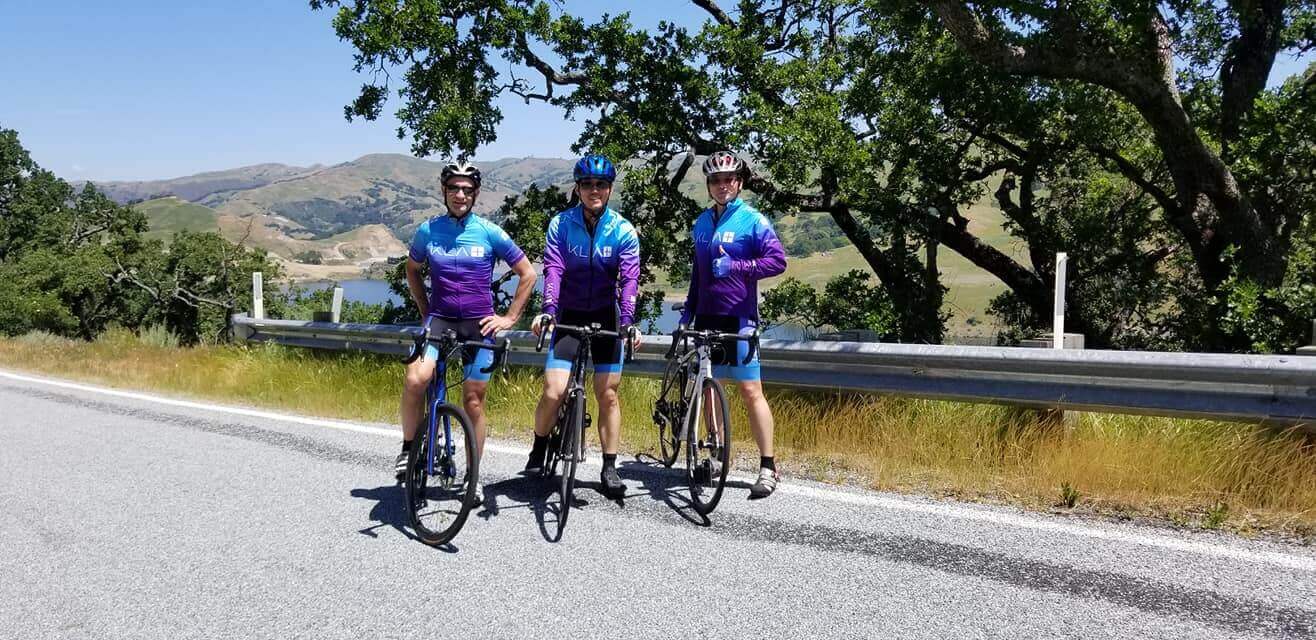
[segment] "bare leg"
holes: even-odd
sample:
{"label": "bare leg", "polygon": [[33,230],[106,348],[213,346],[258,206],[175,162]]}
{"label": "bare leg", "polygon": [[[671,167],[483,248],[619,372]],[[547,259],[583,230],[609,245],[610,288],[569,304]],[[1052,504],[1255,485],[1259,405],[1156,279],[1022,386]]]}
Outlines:
{"label": "bare leg", "polygon": [[534,433],[538,436],[547,436],[551,431],[552,425],[557,415],[569,376],[569,371],[560,369],[546,369],[544,376],[543,392],[535,411]]}
{"label": "bare leg", "polygon": [[621,414],[618,393],[621,376],[620,372],[612,374],[595,374],[593,384],[598,405],[599,421],[599,435],[603,454],[615,454],[619,451]]}
{"label": "bare leg", "polygon": [[399,411],[404,440],[414,440],[423,416],[423,407],[426,389],[433,375],[436,364],[432,358],[424,358],[407,365],[404,376],[404,388],[401,398]]}
{"label": "bare leg", "polygon": [[773,447],[774,419],[762,388],[761,381],[743,381],[738,383],[741,396],[747,410],[750,426],[761,456],[770,457],[774,456]]}
{"label": "bare leg", "polygon": [[472,423],[475,432],[477,457],[482,458],[484,445],[487,434],[487,423],[484,408],[484,404],[487,387],[487,382],[467,380],[463,385],[463,402],[465,410]]}

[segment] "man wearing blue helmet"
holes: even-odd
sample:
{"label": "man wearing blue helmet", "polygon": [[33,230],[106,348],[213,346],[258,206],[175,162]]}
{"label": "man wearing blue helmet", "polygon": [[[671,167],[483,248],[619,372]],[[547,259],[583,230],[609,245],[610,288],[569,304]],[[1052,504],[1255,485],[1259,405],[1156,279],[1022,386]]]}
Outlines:
{"label": "man wearing blue helmet", "polygon": [[[615,166],[602,155],[587,155],[574,167],[576,206],[556,214],[547,230],[543,264],[543,312],[531,326],[537,336],[560,320],[563,324],[581,326],[597,323],[605,330],[623,329],[635,347],[639,345],[639,333],[633,328],[640,271],[639,240],[633,225],[607,206],[616,176]],[[620,410],[618,391],[622,367],[622,344],[616,339],[593,338],[589,346],[594,368],[594,387],[599,409],[599,434],[603,452],[601,480],[606,496],[619,497],[626,491],[615,467],[620,441]],[[544,387],[535,415],[535,441],[525,469],[538,471],[545,462],[548,437],[567,385],[572,359],[579,346],[577,337],[553,334],[545,368]]]}

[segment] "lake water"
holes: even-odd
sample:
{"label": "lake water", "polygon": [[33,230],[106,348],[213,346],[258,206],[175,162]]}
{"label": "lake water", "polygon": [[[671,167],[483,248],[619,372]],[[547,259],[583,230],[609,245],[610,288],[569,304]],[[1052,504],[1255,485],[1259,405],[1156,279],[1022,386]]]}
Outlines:
{"label": "lake water", "polygon": [[[396,305],[402,304],[402,300],[391,291],[387,281],[359,279],[357,280],[345,280],[338,283],[344,290],[344,300],[356,301],[371,304],[383,304],[390,301]],[[794,325],[774,326],[764,335],[767,337],[791,340],[799,340],[803,338],[803,328]],[[662,314],[656,323],[660,332],[669,333],[674,330],[679,320],[679,314],[670,309],[672,303],[664,303]],[[332,287],[332,282],[309,282],[299,285],[310,289]],[[515,279],[504,285],[509,294],[515,290]]]}

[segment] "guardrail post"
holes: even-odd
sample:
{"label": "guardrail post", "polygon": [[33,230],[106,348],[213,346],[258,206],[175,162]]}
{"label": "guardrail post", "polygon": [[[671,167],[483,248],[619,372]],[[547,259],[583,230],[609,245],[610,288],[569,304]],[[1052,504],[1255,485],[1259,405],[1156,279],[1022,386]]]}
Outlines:
{"label": "guardrail post", "polygon": [[252,273],[252,318],[257,320],[264,319],[263,296],[263,273],[258,271]]}
{"label": "guardrail post", "polygon": [[242,320],[247,319],[247,315],[239,313],[231,315],[231,324],[233,327],[233,334],[235,342],[240,343],[246,343],[251,336],[253,332],[252,328]]}
{"label": "guardrail post", "polygon": [[1311,345],[1298,348],[1297,353],[1300,355],[1305,355],[1316,356],[1316,319],[1314,319],[1312,323],[1312,330]]}
{"label": "guardrail post", "polygon": [[1064,349],[1065,306],[1066,288],[1067,254],[1063,252],[1057,252],[1055,263],[1055,286],[1053,316],[1053,349]]}
{"label": "guardrail post", "polygon": [[341,310],[343,302],[343,288],[339,286],[336,286],[333,291],[331,310],[331,314],[332,322],[336,323],[340,322],[341,314]]}

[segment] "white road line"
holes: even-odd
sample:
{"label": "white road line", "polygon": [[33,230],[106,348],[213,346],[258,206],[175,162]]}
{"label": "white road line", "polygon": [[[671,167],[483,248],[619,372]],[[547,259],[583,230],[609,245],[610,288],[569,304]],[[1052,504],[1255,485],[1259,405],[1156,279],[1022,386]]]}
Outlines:
{"label": "white road line", "polygon": [[[778,487],[779,492],[815,499],[853,505],[919,513],[1117,542],[1121,542],[1234,560],[1268,564],[1305,571],[1316,572],[1316,558],[1273,551],[1243,549],[1217,544],[1102,528],[1088,525],[1051,521],[1032,516],[961,506],[932,503],[903,498],[828,489],[798,484],[783,484]],[[0,377],[19,381],[166,405],[257,418],[387,437],[396,439],[401,434],[399,430],[365,426],[354,423],[169,398],[53,379],[28,376],[0,370]],[[485,445],[487,450],[509,455],[525,453],[523,448],[500,445],[491,442]],[[751,483],[754,478],[738,477]]]}

